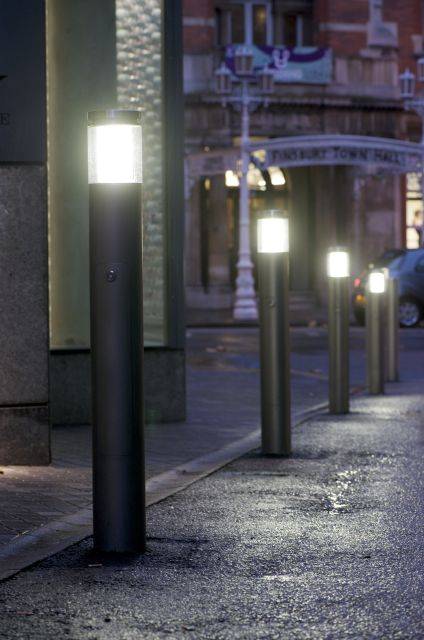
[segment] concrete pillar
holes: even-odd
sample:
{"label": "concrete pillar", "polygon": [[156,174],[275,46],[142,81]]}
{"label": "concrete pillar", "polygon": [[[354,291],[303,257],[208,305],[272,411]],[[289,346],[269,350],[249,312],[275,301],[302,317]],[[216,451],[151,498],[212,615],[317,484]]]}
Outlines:
{"label": "concrete pillar", "polygon": [[0,25],[0,58],[2,62],[2,114],[0,130],[0,465],[41,465],[50,463],[49,393],[48,388],[48,288],[46,148],[45,124],[46,120],[45,77],[44,1],[34,1],[22,11],[22,7],[13,0],[5,0],[2,4],[2,19]]}

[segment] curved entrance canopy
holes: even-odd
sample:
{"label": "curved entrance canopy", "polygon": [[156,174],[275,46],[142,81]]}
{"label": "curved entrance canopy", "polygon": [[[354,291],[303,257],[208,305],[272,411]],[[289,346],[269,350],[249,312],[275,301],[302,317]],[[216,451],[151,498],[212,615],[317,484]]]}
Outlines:
{"label": "curved entrance canopy", "polygon": [[[269,139],[250,145],[250,151],[261,158],[257,165],[264,167],[279,166],[283,168],[322,165],[373,165],[388,172],[403,173],[421,171],[424,149],[420,144],[387,138],[349,135],[303,135]],[[234,147],[216,150],[189,155],[187,159],[189,177],[224,174],[228,168],[236,171],[241,149]],[[266,152],[260,155],[260,151]]]}
{"label": "curved entrance canopy", "polygon": [[420,170],[424,151],[420,144],[386,138],[363,136],[321,135],[306,135],[271,139],[265,142],[251,145],[251,151],[265,150],[266,154],[263,166],[280,166],[284,168],[317,165],[375,165],[386,170],[397,172],[410,172]]}

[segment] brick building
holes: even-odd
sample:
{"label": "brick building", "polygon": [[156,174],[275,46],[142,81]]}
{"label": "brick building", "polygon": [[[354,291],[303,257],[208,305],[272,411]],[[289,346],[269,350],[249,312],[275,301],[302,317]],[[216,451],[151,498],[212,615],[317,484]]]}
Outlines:
{"label": "brick building", "polygon": [[[188,308],[231,309],[233,296],[238,242],[238,199],[237,178],[232,184],[225,176],[239,145],[240,113],[229,105],[223,107],[216,92],[214,74],[230,45],[247,44],[260,53],[275,48],[301,60],[297,67],[275,84],[268,106],[260,106],[250,114],[250,137],[258,145],[271,139],[303,135],[370,136],[419,142],[421,135],[420,119],[412,113],[404,111],[398,88],[398,74],[408,67],[415,71],[416,60],[422,55],[424,8],[419,0],[236,0],[184,0],[184,44],[186,152],[188,157],[186,175],[186,291]],[[358,270],[375,255],[390,247],[417,244],[415,229],[406,227],[422,216],[421,196],[414,172],[390,172],[368,161],[356,166],[339,164],[290,167],[278,166],[285,179],[274,180],[270,172],[251,164],[250,207],[252,249],[254,254],[253,222],[259,210],[274,205],[284,207],[289,212],[291,233],[291,288],[295,300],[306,305],[320,302],[324,273],[323,255],[330,244],[347,244],[351,250],[354,271]],[[319,59],[309,71],[303,60]]]}

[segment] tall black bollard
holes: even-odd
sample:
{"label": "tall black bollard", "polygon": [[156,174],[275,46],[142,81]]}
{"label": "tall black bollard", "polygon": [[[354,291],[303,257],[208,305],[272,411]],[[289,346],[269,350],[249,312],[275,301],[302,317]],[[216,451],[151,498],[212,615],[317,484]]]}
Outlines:
{"label": "tall black bollard", "polygon": [[387,381],[396,383],[399,379],[399,311],[398,288],[398,282],[396,278],[387,277],[387,292],[386,296],[387,302],[387,325],[386,329],[387,337]]}
{"label": "tall black bollard", "polygon": [[289,323],[288,236],[288,221],[279,210],[263,211],[258,221],[258,254],[260,310],[261,399],[262,433],[262,452],[271,455],[289,455],[291,451],[291,420]]}
{"label": "tall black bollard", "polygon": [[92,361],[93,457],[93,512],[95,549],[108,552],[142,552],[145,548],[145,496],[143,424],[142,359],[143,349],[142,320],[141,141],[140,113],[133,111],[110,110],[89,113],[88,121],[90,236],[91,345]]}
{"label": "tall black bollard", "polygon": [[386,283],[386,279],[383,270],[375,270],[369,273],[366,295],[366,334],[367,356],[367,381],[368,389],[370,394],[380,394],[384,393],[385,368],[384,365],[384,329],[382,323],[383,308]]}
{"label": "tall black bollard", "polygon": [[346,248],[336,247],[329,250],[327,260],[327,271],[329,282],[328,317],[329,365],[329,412],[335,414],[349,413],[349,255]]}

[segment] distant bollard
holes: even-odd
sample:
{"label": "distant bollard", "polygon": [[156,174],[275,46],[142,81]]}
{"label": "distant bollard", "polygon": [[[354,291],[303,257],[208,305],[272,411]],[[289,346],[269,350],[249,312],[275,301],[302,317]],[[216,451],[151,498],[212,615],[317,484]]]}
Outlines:
{"label": "distant bollard", "polygon": [[329,369],[329,412],[335,414],[349,413],[349,274],[349,255],[346,248],[336,247],[329,249],[327,257],[327,271],[329,287],[328,312]]}
{"label": "distant bollard", "polygon": [[387,288],[386,299],[387,311],[386,315],[387,321],[386,327],[387,341],[387,366],[386,373],[387,381],[396,383],[399,379],[399,310],[398,287],[398,282],[396,278],[387,277]]}
{"label": "distant bollard", "polygon": [[280,210],[263,211],[258,220],[258,256],[260,311],[261,392],[262,440],[262,452],[271,455],[290,455],[291,449],[290,366],[289,331],[289,296],[288,263],[289,257],[288,220]]}
{"label": "distant bollard", "polygon": [[367,361],[367,381],[368,389],[370,394],[380,394],[384,393],[385,368],[384,367],[384,342],[383,313],[384,295],[386,288],[386,278],[383,270],[374,270],[369,273],[366,292],[366,339]]}

